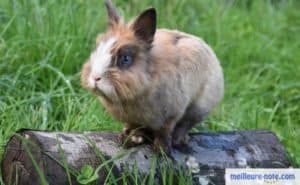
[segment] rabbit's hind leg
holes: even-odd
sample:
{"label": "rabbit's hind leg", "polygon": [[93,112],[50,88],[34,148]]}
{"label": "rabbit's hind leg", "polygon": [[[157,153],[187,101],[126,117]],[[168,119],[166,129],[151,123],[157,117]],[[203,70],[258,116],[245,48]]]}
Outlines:
{"label": "rabbit's hind leg", "polygon": [[173,133],[173,137],[172,144],[174,147],[179,148],[187,146],[190,138],[188,133],[190,129],[194,127],[197,124],[202,122],[207,113],[197,106],[190,106],[186,111],[184,115],[176,125],[176,126]]}

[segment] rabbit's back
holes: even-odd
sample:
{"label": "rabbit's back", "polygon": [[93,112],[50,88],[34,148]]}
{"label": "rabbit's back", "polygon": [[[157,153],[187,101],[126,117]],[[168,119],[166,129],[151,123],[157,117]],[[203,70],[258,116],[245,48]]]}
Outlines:
{"label": "rabbit's back", "polygon": [[[203,111],[208,112],[222,99],[224,85],[222,68],[215,54],[212,50],[202,39],[192,35],[177,31],[162,29],[158,29],[153,43],[152,53],[154,57],[154,68],[156,71],[157,79],[157,83],[164,83],[165,86],[169,86],[169,91],[175,93],[174,98],[179,100],[182,96],[187,101],[186,105],[180,105],[183,106],[187,106],[186,108],[192,104],[201,104]],[[177,92],[179,96],[175,96]]]}

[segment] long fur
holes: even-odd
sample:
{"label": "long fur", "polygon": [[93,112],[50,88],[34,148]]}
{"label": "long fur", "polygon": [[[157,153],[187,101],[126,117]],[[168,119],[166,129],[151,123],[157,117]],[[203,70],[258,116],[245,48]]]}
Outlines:
{"label": "long fur", "polygon": [[[222,99],[224,86],[222,69],[218,60],[215,54],[212,50],[201,38],[178,31],[165,29],[156,29],[151,38],[152,31],[146,31],[152,28],[146,28],[137,34],[135,27],[146,27],[142,24],[137,26],[137,21],[143,22],[140,16],[129,23],[117,22],[111,22],[107,32],[99,35],[97,39],[97,45],[113,37],[117,39],[110,51],[112,57],[111,64],[103,77],[102,75],[103,80],[107,80],[114,90],[114,94],[106,94],[95,87],[89,86],[89,80],[92,69],[91,61],[87,61],[82,70],[81,80],[84,87],[98,96],[105,109],[117,119],[134,127],[143,126],[150,129],[160,137],[165,134],[164,140],[170,139],[180,143],[190,128],[197,123],[202,121]],[[122,49],[129,49],[133,54],[134,61],[132,66],[127,69],[121,69],[116,66],[116,62]],[[149,20],[143,21],[148,24],[156,13],[152,11],[149,16],[145,15]],[[170,141],[163,141],[159,144],[166,143],[170,145]],[[117,18],[113,17],[108,20],[112,21]],[[151,23],[155,26],[156,22]],[[109,8],[114,11],[115,9]]]}

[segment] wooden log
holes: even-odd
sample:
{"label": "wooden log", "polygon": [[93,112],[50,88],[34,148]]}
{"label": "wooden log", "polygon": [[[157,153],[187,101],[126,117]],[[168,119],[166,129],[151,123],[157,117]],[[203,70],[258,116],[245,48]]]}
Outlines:
{"label": "wooden log", "polygon": [[[37,169],[41,170],[49,184],[58,185],[65,185],[72,181],[72,184],[79,184],[76,179],[72,174],[66,172],[66,165],[70,166],[69,171],[78,171],[86,164],[96,167],[104,163],[102,156],[107,160],[111,159],[120,153],[131,151],[131,153],[119,159],[113,160],[106,164],[112,166],[111,170],[105,169],[99,171],[99,178],[95,184],[103,184],[108,173],[113,174],[116,178],[121,176],[125,169],[130,171],[134,169],[133,166],[139,171],[140,175],[144,175],[148,173],[154,156],[149,146],[145,145],[128,150],[124,149],[120,146],[117,133],[103,132],[68,133],[60,132],[50,132],[27,130],[20,130],[18,133],[11,137],[5,149],[1,167],[2,169],[2,175],[6,184],[13,183],[24,185],[30,185],[41,184],[41,180]],[[243,168],[247,167],[262,168],[286,168],[292,166],[284,148],[280,143],[278,139],[272,132],[263,130],[256,131],[221,132],[219,133],[201,133],[191,134],[191,139],[187,148],[179,150],[174,150],[171,155],[175,170],[179,165],[181,169],[190,169],[195,184],[199,184],[205,182],[211,182],[215,184],[224,184],[224,168]],[[156,177],[157,182],[159,185],[159,169],[157,166]],[[159,164],[163,164],[166,158],[159,157]],[[122,184],[122,181],[118,181],[117,184]],[[32,157],[36,163],[33,163]]]}

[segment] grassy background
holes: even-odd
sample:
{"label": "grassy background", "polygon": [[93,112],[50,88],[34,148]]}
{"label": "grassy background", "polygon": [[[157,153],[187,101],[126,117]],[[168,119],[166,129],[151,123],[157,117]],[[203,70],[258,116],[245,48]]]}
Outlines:
{"label": "grassy background", "polygon": [[[225,98],[222,103],[206,121],[200,129],[215,131],[225,130],[268,129],[274,131],[286,147],[293,160],[295,168],[300,166],[300,151],[299,147],[300,139],[300,60],[300,2],[295,0],[221,0],[217,1],[205,0],[125,0],[114,0],[127,20],[142,11],[145,7],[153,6],[158,9],[158,26],[181,30],[200,36],[210,44],[217,54],[224,68],[226,88]],[[106,114],[101,106],[95,98],[80,87],[79,74],[82,65],[89,56],[95,44],[94,40],[97,33],[105,30],[106,20],[106,13],[101,0],[0,0],[0,156],[9,137],[19,128],[43,129],[64,131],[105,130],[120,130],[122,125]]]}

